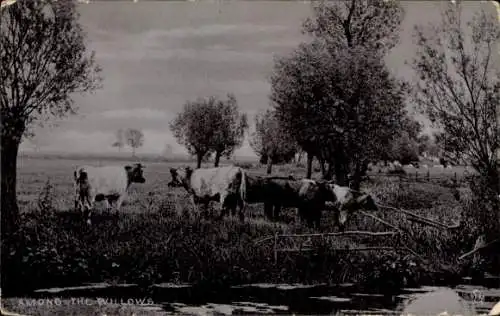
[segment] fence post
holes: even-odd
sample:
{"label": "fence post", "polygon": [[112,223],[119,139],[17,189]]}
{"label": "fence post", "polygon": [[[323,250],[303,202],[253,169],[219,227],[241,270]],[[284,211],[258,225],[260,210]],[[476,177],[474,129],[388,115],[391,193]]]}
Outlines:
{"label": "fence post", "polygon": [[430,170],[427,170],[427,181],[430,182]]}
{"label": "fence post", "polygon": [[274,260],[276,266],[277,263],[277,244],[278,238],[278,234],[276,231],[274,238]]}
{"label": "fence post", "polygon": [[418,182],[418,171],[416,171],[415,174],[415,182]]}
{"label": "fence post", "polygon": [[454,181],[456,185],[457,183],[457,172],[455,172],[454,175]]}

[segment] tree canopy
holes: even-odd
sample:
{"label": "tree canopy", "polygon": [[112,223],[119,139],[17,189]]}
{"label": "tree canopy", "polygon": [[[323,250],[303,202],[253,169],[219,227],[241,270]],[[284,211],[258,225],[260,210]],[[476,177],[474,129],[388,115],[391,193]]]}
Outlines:
{"label": "tree canopy", "polygon": [[134,129],[130,128],[125,131],[124,137],[127,144],[132,150],[132,156],[135,156],[135,153],[136,149],[142,147],[144,142],[144,135],[142,131],[137,129]]}
{"label": "tree canopy", "polygon": [[404,11],[397,1],[373,0],[344,0],[330,1],[322,0],[313,6],[313,16],[306,19],[303,25],[303,32],[311,35],[316,39],[320,39],[327,42],[329,47],[337,49],[348,47],[363,47],[373,52],[380,52],[384,54],[398,43],[399,37],[400,25],[404,15]]}
{"label": "tree canopy", "polygon": [[214,166],[217,167],[219,165],[220,157],[223,156],[230,158],[236,148],[240,148],[244,140],[245,132],[249,126],[246,114],[240,114],[235,96],[229,93],[226,100],[216,100],[214,107],[215,114],[218,118],[214,122],[214,135],[211,141],[211,145],[212,149],[215,153],[215,159]]}
{"label": "tree canopy", "polygon": [[404,101],[405,89],[389,72],[381,59],[360,48],[348,48],[338,51],[334,54],[320,47],[321,43],[313,45],[302,45],[293,56],[276,61],[272,82],[271,99],[281,123],[304,150],[337,165],[335,172],[339,182],[345,181],[345,177],[352,167],[350,163],[361,162],[378,156],[389,147],[389,141],[399,133],[404,115]]}
{"label": "tree canopy", "polygon": [[262,163],[267,163],[268,167],[267,174],[271,173],[272,164],[284,162],[288,162],[293,159],[297,151],[297,146],[294,139],[282,126],[276,116],[274,111],[268,109],[265,113],[260,114],[255,117],[255,130],[250,141],[251,147],[259,156]]}
{"label": "tree canopy", "polygon": [[187,101],[183,109],[170,124],[170,128],[178,143],[185,146],[189,153],[197,157],[197,168],[201,167],[201,162],[213,153],[216,155],[215,165],[217,166],[222,155],[229,157],[233,153],[235,149],[241,146],[244,138],[245,131],[248,127],[247,118],[245,114],[240,114],[238,110],[236,99],[233,95],[228,95],[228,100],[221,100],[214,96],[206,98],[200,98],[195,101]]}

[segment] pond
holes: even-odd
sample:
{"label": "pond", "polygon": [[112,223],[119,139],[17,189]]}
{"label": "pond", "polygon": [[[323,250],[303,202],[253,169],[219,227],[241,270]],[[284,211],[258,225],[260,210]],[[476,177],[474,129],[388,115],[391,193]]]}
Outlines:
{"label": "pond", "polygon": [[207,292],[202,293],[187,284],[162,283],[151,286],[146,293],[133,284],[126,284],[112,286],[107,284],[92,284],[69,288],[40,289],[33,294],[33,299],[44,299],[77,300],[83,301],[82,297],[90,298],[101,306],[110,305],[132,305],[143,315],[219,315],[264,314],[307,314],[368,315],[439,315],[445,312],[449,315],[474,315],[487,314],[496,303],[500,301],[500,288],[490,288],[482,286],[464,284],[454,287],[432,287],[428,286],[402,289],[396,294],[371,293],[359,290],[354,284],[340,284],[332,287],[325,284],[312,285],[290,284],[251,284],[235,286],[223,293]]}

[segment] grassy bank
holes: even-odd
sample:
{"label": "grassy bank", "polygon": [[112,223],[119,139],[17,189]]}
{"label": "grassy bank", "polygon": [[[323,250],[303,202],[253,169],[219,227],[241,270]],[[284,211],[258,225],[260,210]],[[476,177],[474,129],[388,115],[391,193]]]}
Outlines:
{"label": "grassy bank", "polygon": [[[371,289],[382,289],[386,291],[403,286],[414,286],[445,278],[444,282],[452,282],[465,272],[469,262],[457,263],[457,258],[462,252],[471,248],[474,241],[467,228],[451,231],[425,226],[407,220],[404,215],[390,210],[381,210],[372,214],[401,227],[404,233],[394,237],[368,237],[356,236],[325,239],[312,239],[315,252],[282,254],[275,265],[272,240],[256,244],[257,240],[279,233],[302,233],[313,232],[296,223],[292,210],[284,212],[283,223],[273,224],[262,219],[262,205],[249,205],[245,223],[230,219],[218,220],[212,219],[206,220],[196,215],[184,199],[150,191],[142,203],[148,211],[122,213],[118,218],[103,218],[90,227],[85,226],[74,214],[54,210],[59,203],[50,200],[58,198],[48,193],[38,200],[39,209],[29,209],[22,213],[21,230],[7,244],[3,243],[2,288],[4,294],[26,294],[37,288],[76,285],[87,282],[135,283],[146,286],[159,282],[191,283],[198,287],[212,290],[242,283],[267,282],[333,283],[352,282]],[[404,184],[396,181],[378,180],[367,187],[381,203],[405,208],[443,223],[451,224],[459,219],[463,207],[473,207],[466,202],[459,204],[454,200],[450,190],[434,184]],[[391,229],[361,214],[356,214],[349,219],[348,230],[386,231]],[[342,247],[359,245],[372,247],[381,246],[408,247],[411,251],[383,251],[379,250],[359,252],[337,250]],[[329,232],[333,230],[331,216],[324,214],[320,231]]]}

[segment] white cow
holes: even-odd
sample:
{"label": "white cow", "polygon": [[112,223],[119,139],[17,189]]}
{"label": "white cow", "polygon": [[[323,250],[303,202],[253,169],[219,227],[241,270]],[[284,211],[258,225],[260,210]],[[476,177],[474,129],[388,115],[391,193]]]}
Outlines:
{"label": "white cow", "polygon": [[453,169],[453,166],[451,165],[447,165],[446,169]]}
{"label": "white cow", "polygon": [[434,167],[440,169],[444,169],[444,166],[441,164],[437,164],[439,165],[434,165]]}
{"label": "white cow", "polygon": [[342,231],[343,230],[349,214],[354,211],[362,209],[369,210],[377,211],[378,208],[376,203],[370,194],[359,192],[345,186],[340,186],[336,184],[328,183],[327,182],[327,186],[333,194],[333,202],[327,202],[327,205],[332,206],[338,211],[337,223]]}
{"label": "white cow", "polygon": [[393,164],[396,168],[398,168],[402,167],[401,163],[398,161],[394,161]]}
{"label": "white cow", "polygon": [[236,207],[239,206],[240,212],[239,217],[242,222],[244,219],[244,212],[246,197],[246,173],[244,169],[232,165],[230,166],[198,169],[194,170],[188,167],[187,168],[169,169],[173,180],[167,185],[170,187],[184,187],[191,196],[191,200],[194,205],[203,204],[207,207],[209,202],[214,200],[219,201],[221,210],[220,217],[225,216],[226,210],[230,209],[233,216],[236,211]]}
{"label": "white cow", "polygon": [[89,166],[78,166],[74,172],[75,196],[75,208],[84,211],[88,211],[87,221],[90,225],[90,212],[95,206],[95,202],[104,202],[107,210],[111,209],[108,202],[115,201],[116,212],[118,212],[123,202],[126,197],[129,186],[133,183],[145,183],[145,179],[143,175],[143,166],[139,163],[132,166],[103,166],[99,167]]}
{"label": "white cow", "polygon": [[423,164],[422,166],[423,167],[421,168],[428,169],[428,165],[427,164]]}

